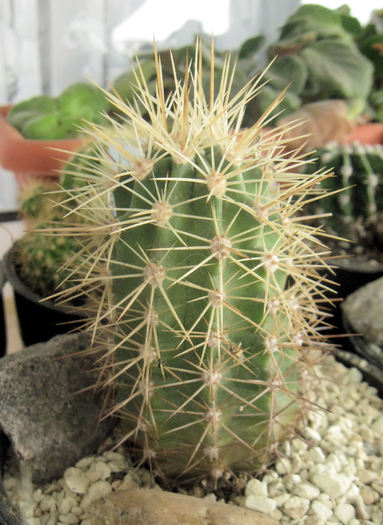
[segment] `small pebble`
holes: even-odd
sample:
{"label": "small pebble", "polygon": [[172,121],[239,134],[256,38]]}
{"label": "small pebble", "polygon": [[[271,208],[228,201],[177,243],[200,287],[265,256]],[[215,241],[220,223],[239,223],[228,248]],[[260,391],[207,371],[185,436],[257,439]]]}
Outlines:
{"label": "small pebble", "polygon": [[355,509],[353,505],[346,503],[342,503],[338,505],[337,505],[334,510],[334,515],[339,519],[342,524],[347,525],[354,517],[355,519]]}
{"label": "small pebble", "polygon": [[309,507],[310,503],[308,499],[299,497],[297,496],[293,496],[283,505],[282,509],[285,514],[293,519],[298,519],[303,517],[306,513]]}
{"label": "small pebble", "polygon": [[310,483],[302,483],[294,486],[292,490],[293,494],[307,499],[310,500],[317,498],[320,493],[320,490],[316,487]]}
{"label": "small pebble", "polygon": [[69,467],[64,473],[64,480],[69,489],[75,493],[80,494],[85,494],[89,486],[89,480],[81,469],[74,467]]}
{"label": "small pebble", "polygon": [[324,463],[326,458],[326,457],[321,448],[317,446],[315,447],[314,447],[309,450],[309,454],[313,462],[318,463]]}
{"label": "small pebble", "polygon": [[55,511],[57,507],[56,506],[56,501],[54,497],[50,495],[44,495],[39,504],[40,508],[42,511],[51,512],[51,513]]}
{"label": "small pebble", "polygon": [[61,514],[66,514],[70,512],[75,505],[76,507],[76,501],[74,498],[66,497],[60,501],[58,505],[58,509]]}
{"label": "small pebble", "polygon": [[312,511],[321,519],[325,522],[328,520],[333,513],[331,509],[330,509],[325,505],[319,501],[314,501],[311,506]]}
{"label": "small pebble", "polygon": [[85,472],[85,474],[88,479],[90,483],[92,483],[99,480],[104,480],[110,477],[111,473],[111,469],[106,463],[102,461],[98,461],[98,462],[93,463],[89,470]]}
{"label": "small pebble", "polygon": [[273,499],[267,497],[250,495],[246,498],[245,502],[245,506],[250,509],[265,513],[265,514],[269,514],[275,510],[277,505]]}
{"label": "small pebble", "polygon": [[78,524],[78,518],[74,515],[71,513],[67,513],[69,514],[63,514],[59,515],[59,519],[62,523],[66,524],[70,524],[75,525],[73,524]]}
{"label": "small pebble", "polygon": [[378,479],[378,474],[375,472],[366,469],[362,469],[357,471],[357,476],[362,483],[367,485],[374,481]]}
{"label": "small pebble", "polygon": [[83,508],[85,508],[93,502],[103,497],[112,492],[112,486],[108,481],[100,480],[90,485],[88,492],[82,501],[81,506]]}
{"label": "small pebble", "polygon": [[286,474],[290,472],[291,470],[291,465],[290,461],[286,458],[282,458],[278,460],[277,461],[275,467],[277,472],[280,474]]}
{"label": "small pebble", "polygon": [[[378,480],[380,481],[375,481],[371,483],[372,488],[381,495],[383,496],[383,480]],[[383,475],[383,471],[382,469],[382,473]]]}
{"label": "small pebble", "polygon": [[85,469],[91,465],[95,460],[95,456],[88,456],[79,460],[75,465],[76,468]]}
{"label": "small pebble", "polygon": [[380,435],[382,435],[383,433],[383,414],[378,417],[378,418],[373,424],[371,428],[372,431]]}
{"label": "small pebble", "polygon": [[314,475],[311,480],[313,484],[333,498],[336,499],[340,496],[346,493],[350,486],[352,482],[352,478],[344,474],[335,472],[327,471],[329,472],[319,472]]}
{"label": "small pebble", "polygon": [[266,483],[256,479],[252,479],[247,483],[245,491],[245,496],[250,496],[250,495],[266,497],[268,496],[268,490],[267,485]]}

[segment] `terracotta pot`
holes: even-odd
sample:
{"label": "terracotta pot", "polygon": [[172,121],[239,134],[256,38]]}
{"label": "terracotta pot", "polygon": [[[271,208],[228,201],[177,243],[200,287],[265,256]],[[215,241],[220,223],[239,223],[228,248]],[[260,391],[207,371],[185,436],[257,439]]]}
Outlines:
{"label": "terracotta pot", "polygon": [[30,182],[31,178],[38,179],[42,179],[59,180],[58,172],[64,166],[71,156],[71,153],[81,148],[84,144],[84,140],[80,138],[56,140],[36,140],[26,139],[20,134],[18,130],[7,121],[6,117],[12,106],[0,106],[0,164],[3,168],[13,172],[20,189],[22,189]]}
{"label": "terracotta pot", "polygon": [[383,123],[368,123],[370,124],[360,125],[356,126],[347,137],[346,141],[349,143],[357,141],[363,144],[369,145],[376,144],[383,144]]}

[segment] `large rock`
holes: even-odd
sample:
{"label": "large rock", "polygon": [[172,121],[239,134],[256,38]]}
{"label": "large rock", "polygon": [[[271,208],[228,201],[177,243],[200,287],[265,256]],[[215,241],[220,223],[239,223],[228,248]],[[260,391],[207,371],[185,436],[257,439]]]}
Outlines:
{"label": "large rock", "polygon": [[383,277],[371,282],[349,295],[342,304],[343,318],[346,331],[352,334],[349,338],[349,340],[354,349],[366,360],[380,369],[383,367]]}
{"label": "large rock", "polygon": [[[82,333],[57,336],[47,342],[30,346],[17,353],[0,358],[0,427],[9,438],[18,457],[24,462],[24,466],[31,471],[33,481],[40,482],[60,477],[65,469],[87,454],[93,453],[105,439],[110,430],[110,421],[99,422],[102,404],[102,398],[91,389],[77,393],[96,383],[97,373],[93,371],[96,356],[89,354],[85,356],[71,356],[70,354],[86,349],[89,343],[88,337]],[[43,329],[43,319],[41,326],[36,328]]]}
{"label": "large rock", "polygon": [[261,513],[232,505],[213,502],[208,500],[159,490],[147,489],[139,489],[135,490],[124,490],[112,493],[106,496],[98,502],[94,503],[90,509],[92,525],[118,525],[122,524],[137,525],[178,525],[182,524],[193,525],[278,525],[275,520]]}
{"label": "large rock", "polygon": [[343,314],[351,328],[356,332],[362,335],[367,341],[383,346],[383,277],[367,284],[351,294],[346,298],[342,305]]}
{"label": "large rock", "polygon": [[21,525],[22,521],[19,511],[14,508],[10,501],[2,483],[1,476],[0,478],[0,523],[3,525]]}

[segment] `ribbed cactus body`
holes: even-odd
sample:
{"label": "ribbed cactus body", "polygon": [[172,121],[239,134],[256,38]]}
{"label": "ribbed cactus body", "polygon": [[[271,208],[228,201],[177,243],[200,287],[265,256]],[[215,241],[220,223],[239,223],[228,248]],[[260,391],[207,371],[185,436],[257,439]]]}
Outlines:
{"label": "ribbed cactus body", "polygon": [[[195,472],[254,469],[264,460],[264,447],[281,436],[284,425],[296,418],[300,403],[291,403],[298,386],[297,350],[292,338],[297,335],[288,325],[286,307],[272,309],[271,305],[281,299],[287,275],[276,254],[283,248],[288,251],[284,234],[278,227],[277,213],[266,218],[260,215],[262,207],[275,203],[275,181],[264,181],[261,170],[256,168],[243,172],[240,165],[230,165],[226,174],[231,186],[224,188],[217,179],[213,196],[207,178],[213,162],[205,155],[180,165],[162,160],[143,180],[135,181],[125,193],[128,200],[119,219],[128,221],[139,213],[143,222],[122,233],[113,253],[114,299],[118,307],[121,346],[116,354],[117,363],[129,363],[129,370],[121,379],[120,399],[129,401],[124,406],[127,427],[149,458],[154,453],[164,475],[170,477],[191,469]],[[225,160],[218,154],[214,162],[217,167]],[[279,419],[270,428],[270,417]]]}
{"label": "ribbed cactus body", "polygon": [[328,223],[330,228],[335,232],[341,235],[352,236],[352,230],[356,223],[364,223],[383,211],[383,147],[379,145],[364,145],[357,142],[345,145],[335,143],[331,143],[317,152],[318,158],[313,166],[313,170],[325,167],[332,168],[335,176],[325,179],[320,186],[325,189],[326,193],[337,192],[320,201],[320,211],[333,214]]}
{"label": "ribbed cactus body", "polygon": [[212,73],[209,101],[204,95],[200,53],[194,66],[187,65],[183,84],[175,77],[174,92],[165,99],[160,62],[156,55],[157,97],[152,96],[142,75],[137,77],[138,105],[128,106],[116,97],[109,97],[124,120],[106,129],[95,126],[91,136],[96,142],[93,180],[85,173],[86,186],[67,191],[77,204],[72,214],[91,215],[93,227],[74,228],[73,232],[84,245],[73,265],[84,278],[82,289],[103,283],[102,300],[97,304],[94,322],[94,341],[109,345],[102,376],[105,386],[114,386],[115,402],[108,413],[121,415],[126,433],[124,438],[157,475],[169,479],[193,479],[210,475],[215,481],[233,471],[254,471],[268,462],[279,440],[297,426],[304,403],[305,380],[313,361],[312,349],[323,343],[316,330],[322,315],[316,302],[328,284],[322,284],[319,275],[326,249],[313,250],[314,230],[295,217],[322,176],[302,174],[290,169],[302,165],[303,160],[285,157],[282,133],[261,131],[269,112],[250,129],[240,129],[246,105],[260,88],[254,80],[230,101],[231,69],[227,59],[217,97]]}

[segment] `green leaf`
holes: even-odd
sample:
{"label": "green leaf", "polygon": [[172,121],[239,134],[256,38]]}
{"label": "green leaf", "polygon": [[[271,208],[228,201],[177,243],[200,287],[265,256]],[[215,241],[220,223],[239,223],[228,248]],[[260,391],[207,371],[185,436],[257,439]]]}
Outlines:
{"label": "green leaf", "polygon": [[85,119],[97,123],[100,113],[109,111],[110,104],[103,92],[97,87],[84,82],[78,82],[65,89],[58,98],[59,107],[62,115],[66,117],[70,117],[74,119]]}
{"label": "green leaf", "polygon": [[358,19],[355,18],[355,17],[344,14],[342,14],[341,17],[342,25],[345,30],[354,38],[356,38],[360,35],[362,31],[362,27]]}
{"label": "green leaf", "polygon": [[308,69],[303,59],[298,55],[286,55],[277,58],[270,67],[267,73],[267,78],[271,78],[270,82],[272,86],[280,91],[290,84],[289,91],[298,94],[303,90],[307,80],[308,74]]}
{"label": "green leaf", "polygon": [[320,84],[320,98],[327,98],[338,97],[350,99],[351,98],[359,98],[366,99],[372,87],[373,69],[371,62],[362,55],[355,46],[338,39],[328,39],[314,43],[302,50],[301,55],[305,60],[309,70],[309,78],[312,77],[313,84]]}
{"label": "green leaf", "polygon": [[351,16],[351,8],[346,4],[344,4],[335,9],[333,11],[338,14],[343,15]]}
{"label": "green leaf", "polygon": [[40,115],[55,112],[57,109],[57,103],[55,99],[46,95],[38,95],[40,96],[33,97],[18,103],[12,108],[7,117],[9,123],[21,131],[26,122]]}
{"label": "green leaf", "polygon": [[55,131],[59,124],[59,113],[57,112],[37,115],[33,117],[24,123],[22,130],[22,134],[25,138],[30,139],[47,140],[52,139]]}
{"label": "green leaf", "polygon": [[375,75],[378,76],[383,75],[383,34],[378,34],[365,39],[362,43],[360,47],[361,52],[374,64],[375,71]]}
{"label": "green leaf", "polygon": [[314,4],[307,4],[302,6],[292,15],[288,19],[281,31],[281,40],[301,40],[306,33],[314,33],[316,38],[337,37],[349,39],[349,35],[342,25],[342,18],[339,14],[332,10],[322,6]]}
{"label": "green leaf", "polygon": [[260,35],[250,38],[243,42],[239,50],[239,56],[238,54],[239,59],[251,58],[261,48],[265,41],[265,37],[263,35]]}

